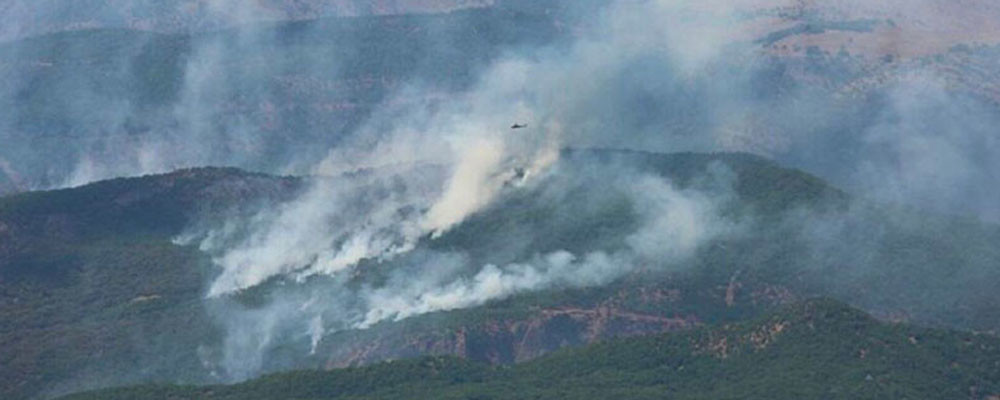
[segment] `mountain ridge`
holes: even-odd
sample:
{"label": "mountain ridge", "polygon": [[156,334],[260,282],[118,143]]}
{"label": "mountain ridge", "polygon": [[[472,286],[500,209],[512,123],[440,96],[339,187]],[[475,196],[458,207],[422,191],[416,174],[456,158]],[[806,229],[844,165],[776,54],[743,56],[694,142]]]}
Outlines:
{"label": "mountain ridge", "polygon": [[[727,213],[754,217],[754,233],[711,242],[675,272],[640,269],[602,287],[568,288],[522,293],[469,309],[437,312],[396,322],[384,321],[366,330],[331,332],[314,344],[301,337],[269,351],[262,373],[298,368],[365,365],[385,360],[434,355],[458,355],[474,361],[504,364],[526,361],[559,349],[624,336],[642,335],[738,321],[813,295],[834,295],[888,319],[987,331],[1000,326],[993,306],[998,300],[985,285],[995,280],[989,271],[976,269],[996,256],[987,249],[1000,230],[941,217],[934,219],[887,210],[853,211],[858,203],[819,179],[753,155],[688,153],[669,155],[636,151],[566,150],[562,158],[566,171],[627,167],[672,181],[679,187],[705,184],[698,177],[708,171],[732,170],[737,204]],[[122,384],[168,379],[175,382],[212,383],[203,363],[213,342],[223,337],[204,292],[218,271],[196,243],[178,246],[174,240],[191,222],[204,223],[229,218],[241,219],[291,199],[307,184],[302,178],[282,178],[225,168],[210,168],[95,183],[83,187],[0,197],[0,311],[5,345],[0,347],[0,359],[21,373],[0,376],[6,397],[35,398],[45,381],[48,395]],[[566,225],[529,191],[511,193],[438,239],[422,244],[432,250],[462,249],[479,264],[512,262],[490,243],[530,225],[549,232],[523,250],[528,254],[588,246],[596,240],[613,243],[630,222],[610,197],[610,207],[582,223]],[[877,263],[851,272],[861,277],[845,281],[841,266],[816,257],[796,221],[803,220],[802,210],[825,226],[881,226],[885,236],[872,238],[847,231],[838,241],[875,241],[868,251]],[[279,279],[220,301],[254,310],[284,283]],[[603,188],[600,180],[583,180],[579,191]],[[560,201],[567,212],[580,214],[574,201]],[[359,280],[381,279],[375,271],[394,268],[386,264]],[[939,283],[904,290],[915,280]],[[936,303],[966,304],[960,309],[941,309]],[[955,284],[967,289],[959,296],[946,290]],[[320,278],[306,281],[306,288],[324,284]],[[48,371],[43,381],[34,371]],[[913,223],[925,232],[913,232]]]}
{"label": "mountain ridge", "polygon": [[[74,188],[0,196],[0,314],[5,315],[0,326],[5,343],[0,349],[0,359],[20,373],[0,376],[5,397],[20,398],[43,388],[50,394],[162,377],[205,384],[199,345],[220,335],[204,302],[205,287],[215,274],[209,258],[194,245],[177,246],[173,240],[193,223],[250,216],[262,209],[292,199],[307,184],[299,178],[280,178],[228,168],[201,168],[149,176],[108,180]],[[300,361],[310,365],[366,364],[399,355],[436,353],[461,354],[476,360],[507,362],[531,358],[562,346],[626,334],[635,334],[690,327],[699,311],[678,312],[678,317],[593,303],[588,299],[615,298],[617,292],[632,293],[627,285],[599,293],[580,291],[567,297],[583,300],[568,303],[558,295],[538,304],[550,310],[537,320],[533,309],[515,301],[499,304],[485,315],[474,311],[459,319],[443,312],[399,326],[385,322],[366,332],[335,334],[319,345],[316,356]],[[477,246],[473,242],[460,243],[493,224],[495,216],[485,216],[442,240],[440,246]],[[701,156],[678,156],[677,170],[695,174],[710,161],[727,155]],[[604,151],[624,159],[667,157],[662,155]],[[668,302],[675,296],[651,287],[643,296]],[[464,346],[445,345],[465,323]],[[568,151],[565,157],[587,163],[592,152]],[[265,287],[240,296],[236,300],[254,304],[254,293],[268,293]],[[515,340],[526,343],[515,352],[510,345]],[[295,358],[301,358],[296,346],[287,347]],[[119,365],[132,365],[123,377]],[[171,354],[172,362],[160,359],[165,352]],[[411,334],[391,336],[400,328]],[[43,382],[35,372],[47,371]],[[191,327],[186,331],[176,331],[177,325]],[[340,339],[352,345],[335,346]],[[40,386],[45,381],[61,384]],[[69,346],[80,351],[62,351]],[[526,334],[535,338],[525,342]]]}

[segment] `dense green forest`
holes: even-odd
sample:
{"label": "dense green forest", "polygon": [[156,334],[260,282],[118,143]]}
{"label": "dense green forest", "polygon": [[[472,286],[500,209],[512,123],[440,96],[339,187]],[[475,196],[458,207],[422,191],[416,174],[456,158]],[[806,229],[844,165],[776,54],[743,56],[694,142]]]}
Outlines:
{"label": "dense green forest", "polygon": [[[635,152],[566,150],[562,162],[567,169],[622,164],[669,179],[681,187],[702,186],[704,171],[721,165],[733,173],[733,201],[724,212],[748,225],[750,234],[723,238],[703,246],[685,268],[671,272],[639,271],[602,287],[562,288],[522,294],[469,309],[427,314],[398,322],[386,321],[367,330],[330,333],[310,356],[308,340],[299,338],[271,350],[268,357],[295,362],[264,364],[264,372],[359,364],[429,355],[460,355],[471,361],[503,366],[559,349],[625,336],[684,330],[700,326],[732,323],[758,316],[791,302],[817,295],[830,296],[887,319],[910,321],[926,325],[985,331],[998,329],[997,293],[990,285],[996,278],[998,228],[958,217],[925,214],[892,207],[868,206],[812,176],[748,154],[659,154]],[[172,240],[188,226],[223,218],[244,216],[294,197],[304,184],[301,178],[282,178],[230,169],[193,169],[162,175],[106,181],[72,189],[22,194],[0,198],[0,352],[0,386],[6,399],[147,382],[214,383],[199,351],[223,340],[202,295],[215,273],[208,256],[191,245],[177,245]],[[501,263],[508,257],[560,249],[613,244],[635,224],[631,208],[612,197],[593,196],[596,212],[579,200],[602,188],[600,174],[586,178],[564,198],[548,199],[533,191],[517,192],[437,239],[420,245],[436,249],[460,249],[477,261]],[[847,226],[835,236],[824,237],[835,246],[817,253],[801,232],[804,215],[817,225]],[[521,252],[497,251],[495,244],[527,227],[542,233]],[[277,280],[233,298],[251,309],[267,302],[271,291],[283,284]],[[390,263],[355,277],[361,284],[384,278],[378,273],[395,267]],[[841,263],[849,252],[858,253],[856,266]],[[322,278],[304,283],[322,288]],[[586,219],[566,218],[588,212]]]}
{"label": "dense green forest", "polygon": [[879,399],[890,398],[925,399],[964,398],[985,399],[1000,393],[1000,339],[994,336],[930,329],[880,322],[864,313],[832,300],[818,299],[795,304],[751,321],[703,328],[688,332],[622,340],[562,351],[530,362],[508,367],[496,367],[445,357],[395,361],[362,368],[328,371],[304,371],[272,375],[237,385],[200,387],[152,385],[108,390],[68,396],[64,400],[238,399],[242,400],[289,399],[639,399]]}
{"label": "dense green forest", "polygon": [[1000,23],[1000,8],[985,0],[869,5],[847,0],[824,2],[745,1],[734,4],[653,0],[256,0],[253,8],[244,0],[0,0],[0,46],[0,400],[475,399],[1000,399],[1000,188],[995,171],[1000,171]]}

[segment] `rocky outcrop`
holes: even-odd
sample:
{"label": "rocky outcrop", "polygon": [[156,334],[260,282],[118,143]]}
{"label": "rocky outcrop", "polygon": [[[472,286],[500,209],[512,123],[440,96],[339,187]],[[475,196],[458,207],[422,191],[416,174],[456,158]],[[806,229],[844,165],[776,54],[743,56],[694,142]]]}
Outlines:
{"label": "rocky outcrop", "polygon": [[508,364],[527,361],[564,347],[588,344],[608,339],[689,329],[701,324],[696,316],[665,317],[658,315],[638,313],[603,305],[593,308],[560,307],[541,309],[522,319],[500,319],[443,330],[428,332],[412,332],[400,335],[398,331],[379,333],[373,337],[356,338],[346,343],[339,343],[323,364],[327,368],[365,365],[381,361],[428,355],[452,355],[493,364]]}

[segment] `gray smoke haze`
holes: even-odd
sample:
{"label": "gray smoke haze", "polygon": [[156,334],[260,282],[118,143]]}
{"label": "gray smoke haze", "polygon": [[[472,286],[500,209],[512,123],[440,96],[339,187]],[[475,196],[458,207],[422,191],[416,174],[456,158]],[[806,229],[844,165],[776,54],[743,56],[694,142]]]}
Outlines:
{"label": "gray smoke haze", "polygon": [[[542,47],[513,52],[492,63],[468,91],[433,101],[398,101],[436,88],[417,81],[401,88],[350,135],[310,169],[317,180],[302,198],[261,213],[256,219],[233,229],[194,233],[182,241],[196,243],[213,257],[221,272],[208,288],[207,302],[226,305],[220,315],[228,337],[213,362],[225,376],[242,380],[261,369],[268,350],[281,343],[308,338],[311,353],[329,332],[365,328],[426,313],[472,307],[527,291],[606,284],[648,263],[679,269],[701,244],[741,230],[742,223],[721,217],[728,190],[678,189],[668,181],[618,165],[607,165],[604,174],[628,178],[590,181],[601,190],[618,194],[641,221],[612,246],[575,252],[563,249],[528,254],[512,251],[505,263],[485,263],[457,250],[443,251],[426,248],[470,217],[499,206],[520,191],[538,190],[575,172],[558,158],[565,147],[609,147],[667,152],[733,150],[761,153],[823,175],[876,201],[904,204],[995,220],[996,160],[995,109],[966,95],[946,90],[934,72],[905,64],[897,78],[872,94],[848,95],[821,85],[804,85],[789,75],[815,76],[831,73],[816,64],[844,62],[850,72],[850,58],[814,52],[802,59],[782,62],[760,52],[753,33],[731,29],[742,17],[733,3],[618,2],[603,9],[595,23],[569,46]],[[797,216],[796,235],[813,250],[813,264],[828,267],[851,265],[826,284],[834,295],[850,296],[854,279],[871,279],[877,252],[887,241],[860,211],[832,216]],[[247,307],[230,299],[261,288],[270,294],[265,307]],[[533,239],[530,233],[510,239],[513,250]],[[511,122],[528,122],[530,130],[508,131]],[[726,171],[716,171],[709,180],[726,183]],[[984,266],[976,264],[961,279],[976,275]],[[601,197],[588,189],[583,196]]]}
{"label": "gray smoke haze", "polygon": [[0,20],[12,22],[0,25],[0,41],[6,41],[48,33],[81,29],[111,28],[176,33],[223,29],[242,24],[271,21],[297,20],[336,16],[387,15],[410,13],[437,12],[492,5],[493,0],[445,0],[432,3],[403,0],[372,2],[368,0],[312,0],[289,2],[278,0],[187,0],[165,1],[131,0],[81,0],[70,2],[62,0],[9,0],[0,5]]}
{"label": "gray smoke haze", "polygon": [[[22,187],[75,185],[110,177],[158,172],[186,166],[225,165],[310,176],[311,184],[298,199],[260,211],[254,218],[193,228],[176,242],[196,245],[211,256],[219,273],[206,286],[205,303],[224,331],[222,343],[203,347],[205,364],[223,379],[240,380],[259,374],[285,348],[308,356],[333,332],[370,327],[423,314],[472,307],[534,290],[603,285],[639,269],[683,270],[702,244],[747,231],[747,222],[734,220],[723,212],[732,198],[732,172],[718,164],[705,174],[703,185],[688,189],[629,165],[564,159],[564,148],[609,148],[654,151],[743,151],[762,155],[818,175],[866,199],[990,221],[1000,221],[1000,136],[1000,110],[973,87],[919,55],[882,63],[817,47],[785,58],[756,41],[776,29],[835,18],[898,18],[898,23],[878,22],[875,29],[934,19],[930,1],[869,5],[851,0],[836,7],[806,7],[799,1],[619,1],[598,7],[588,2],[566,4],[567,14],[587,16],[556,39],[497,44],[478,56],[453,36],[467,32],[441,18],[412,28],[431,32],[416,50],[452,60],[438,63],[416,56],[376,62],[405,49],[389,46],[367,49],[382,28],[325,30],[323,23],[283,29],[255,26],[192,37],[149,35],[95,65],[112,77],[131,76],[156,64],[156,97],[137,96],[114,79],[21,79],[54,67],[22,45],[10,59],[26,58],[37,64],[1,64],[0,125],[12,146],[0,151],[0,171],[11,177],[16,165],[47,165]],[[970,256],[946,287],[885,278],[876,271],[895,231],[913,235],[927,219],[899,211],[889,227],[875,222],[866,208],[826,214],[791,210],[785,230],[808,247],[807,268],[829,271],[825,292],[873,306],[902,307],[929,286],[934,294],[915,307],[939,310],[960,302],[992,301],[959,291],[977,282],[991,282],[989,259]],[[555,206],[556,221],[634,219],[598,246],[532,248],[542,234],[520,226],[487,257],[442,245],[471,218],[512,207],[523,193],[535,193]],[[207,2],[212,15],[236,25],[275,18],[269,8]],[[62,140],[51,132],[71,137],[88,132],[109,133],[81,139],[86,151],[38,154],[28,136],[42,142]],[[912,42],[879,42],[889,55],[918,50]],[[77,97],[36,97],[43,82]],[[153,45],[184,49],[163,60],[149,55]],[[911,277],[919,255],[899,263],[899,276]],[[339,36],[333,50],[315,42],[331,32]],[[89,61],[95,49],[67,47]],[[774,17],[759,23],[746,7]],[[1000,59],[1000,52],[986,48],[986,63]],[[31,162],[52,157],[67,161],[60,165]],[[940,57],[973,57],[955,49]],[[514,122],[529,124],[526,130],[507,129]],[[73,124],[52,124],[58,114]]]}
{"label": "gray smoke haze", "polygon": [[[559,46],[488,50],[496,63],[544,60],[545,67],[530,71],[560,91],[533,90],[524,107],[537,115],[538,103],[552,104],[549,119],[558,119],[567,143],[579,146],[628,148],[668,152],[730,150],[758,153],[819,175],[853,191],[943,211],[953,208],[996,221],[995,188],[996,134],[990,130],[996,119],[995,106],[979,92],[983,82],[964,82],[954,75],[952,65],[914,56],[886,64],[858,61],[871,49],[864,43],[846,49],[860,53],[841,55],[805,34],[800,46],[824,46],[803,55],[780,57],[763,50],[755,41],[774,29],[811,21],[892,18],[853,43],[876,42],[884,54],[922,54],[957,41],[956,34],[985,44],[996,27],[988,18],[998,12],[995,6],[961,7],[934,0],[870,3],[849,1],[821,7],[798,2],[756,0],[699,2],[673,1],[617,2],[617,6],[602,9],[591,2],[560,6],[602,21],[573,33],[572,58]],[[102,14],[100,26],[121,26],[160,13],[186,13],[241,29],[193,36],[131,35],[135,40],[123,41],[111,33],[97,34],[93,41],[65,38],[47,46],[7,44],[0,68],[0,138],[7,144],[0,151],[0,191],[69,186],[117,176],[139,175],[201,165],[232,165],[262,171],[299,174],[311,172],[331,147],[350,137],[375,140],[359,126],[392,131],[371,121],[387,119],[368,115],[390,95],[394,102],[428,108],[425,103],[465,92],[420,67],[428,61],[403,57],[418,73],[397,75],[376,63],[366,78],[357,58],[378,56],[359,44],[378,37],[363,29],[327,31],[321,23],[285,30],[247,23],[325,15],[403,12],[419,4],[387,3],[385,10],[371,10],[346,2],[317,2],[303,11],[290,11],[269,2],[234,3],[218,0],[144,5],[137,1],[117,10],[75,2],[9,3],[3,10],[7,29],[26,30],[22,22],[75,14],[79,10]],[[449,23],[442,19],[421,28],[431,34],[414,43],[438,56],[461,57]],[[992,47],[943,52],[945,58],[982,57],[985,69],[997,56]],[[936,32],[940,38],[919,49],[909,40],[883,41],[903,34],[921,38]],[[982,22],[981,27],[957,32],[945,29],[966,18]],[[319,45],[328,36],[337,35],[336,50]],[[440,8],[479,7],[489,3],[462,2]],[[68,54],[70,65],[58,62]],[[358,93],[375,93],[360,100]]]}
{"label": "gray smoke haze", "polygon": [[995,108],[976,103],[970,99],[951,95],[946,92],[944,82],[934,77],[920,77],[893,89],[889,94],[889,107],[878,117],[878,122],[863,134],[863,154],[852,180],[858,183],[860,191],[878,200],[891,203],[909,204],[941,212],[975,215],[993,222],[1000,222],[1000,206],[996,201],[1000,196],[1000,189],[995,184],[1000,178],[1000,118]]}
{"label": "gray smoke haze", "polygon": [[[721,217],[719,208],[729,197],[725,170],[710,179],[720,181],[715,193],[677,188],[662,177],[646,175],[623,166],[607,165],[601,190],[613,193],[643,222],[623,237],[621,246],[578,253],[556,248],[544,253],[513,255],[514,261],[504,264],[483,264],[459,252],[426,252],[420,244],[436,241],[470,216],[497,205],[498,199],[558,182],[573,166],[559,164],[560,149],[586,144],[580,132],[597,121],[577,119],[593,99],[602,97],[606,80],[614,80],[627,66],[647,57],[649,52],[662,52],[679,60],[678,75],[694,75],[699,65],[707,62],[720,42],[709,34],[710,41],[696,47],[672,47],[663,19],[672,16],[672,4],[655,3],[615,5],[601,23],[601,30],[560,53],[551,48],[508,57],[493,64],[468,93],[431,104],[388,105],[348,141],[334,149],[314,169],[315,183],[301,198],[262,213],[246,226],[193,234],[179,239],[181,243],[196,242],[214,258],[222,273],[209,285],[208,302],[227,303],[227,298],[273,282],[309,286],[311,282],[322,281],[323,300],[303,299],[298,291],[277,287],[267,307],[245,309],[234,304],[223,319],[227,334],[219,362],[226,376],[239,379],[256,372],[273,337],[298,333],[315,345],[325,333],[346,329],[364,329],[385,320],[394,321],[421,314],[475,306],[523,292],[560,287],[583,287],[608,283],[642,266],[654,265],[675,268],[709,240],[737,229]],[[374,268],[387,278],[374,282],[350,278],[373,273]],[[513,121],[528,122],[530,129],[511,131],[506,127]],[[297,312],[289,296],[302,302]]]}
{"label": "gray smoke haze", "polygon": [[[121,13],[139,13],[166,22],[174,12],[216,22],[208,24],[229,29],[162,34],[111,29],[74,31],[0,44],[0,142],[0,192],[74,186],[108,178],[164,172],[184,167],[224,165],[277,173],[308,173],[329,149],[353,131],[380,102],[406,80],[423,81],[447,87],[466,86],[470,71],[488,58],[501,41],[547,41],[552,34],[468,38],[466,34],[485,21],[485,29],[499,29],[513,17],[485,18],[485,11],[391,17],[344,18],[282,24],[260,22],[303,19],[286,4],[215,0],[190,2],[166,2],[156,5],[132,2],[127,10],[109,10],[106,3],[86,5],[81,2],[43,2],[30,6],[18,3],[4,9],[5,27],[82,12],[113,13],[95,27],[120,27]],[[319,5],[305,15],[387,15],[415,11],[442,11],[477,8],[480,2],[441,3],[433,7],[389,2],[374,10],[361,2],[342,1]],[[416,98],[395,97],[396,102],[416,102],[447,91],[439,89],[413,94]],[[471,51],[460,59],[454,47],[464,45]]]}
{"label": "gray smoke haze", "polygon": [[[472,307],[521,293],[548,289],[599,286],[639,270],[680,270],[703,242],[740,233],[741,225],[722,216],[721,210],[731,199],[731,176],[721,165],[700,189],[679,189],[666,179],[620,165],[596,166],[596,175],[607,180],[598,187],[587,187],[594,181],[572,178],[576,164],[555,164],[545,174],[507,191],[544,191],[546,197],[566,198],[572,189],[594,199],[591,209],[573,209],[576,219],[608,218],[606,209],[625,206],[639,222],[619,238],[620,244],[608,244],[577,253],[558,248],[542,253],[515,252],[491,255],[519,260],[503,264],[487,263],[461,250],[432,250],[423,242],[406,237],[412,228],[425,240],[447,240],[446,234],[439,239],[430,239],[431,228],[420,229],[419,215],[409,215],[401,211],[412,206],[398,199],[414,196],[412,174],[392,183],[360,178],[367,185],[379,185],[380,197],[350,193],[355,202],[336,201],[345,191],[324,192],[325,203],[312,205],[322,215],[303,218],[303,201],[316,194],[316,189],[281,212],[263,230],[280,242],[257,242],[258,228],[250,227],[250,241],[237,246],[225,246],[219,237],[234,233],[211,232],[200,244],[205,251],[214,254],[224,273],[210,287],[208,302],[225,328],[226,338],[210,364],[220,369],[219,376],[241,380],[260,372],[270,351],[282,344],[309,342],[300,355],[312,354],[325,335],[348,329],[365,329],[384,321],[396,321],[426,313]],[[268,296],[264,306],[241,304],[239,299],[258,289]],[[305,238],[317,238],[315,243],[301,243]],[[447,197],[440,191],[431,199]],[[513,243],[531,238],[509,238]],[[337,188],[352,186],[341,181]],[[516,194],[499,192],[498,197]]]}
{"label": "gray smoke haze", "polygon": [[[93,139],[101,148],[93,154],[84,153],[68,178],[56,186],[75,186],[112,177],[161,173],[181,168],[209,165],[227,165],[273,169],[284,162],[274,151],[274,133],[265,131],[264,124],[249,114],[267,113],[280,102],[267,83],[271,74],[282,74],[271,69],[288,67],[263,60],[269,58],[299,62],[311,69],[299,68],[298,73],[315,74],[318,69],[324,75],[336,77],[338,68],[336,59],[318,60],[302,60],[300,52],[280,46],[275,32],[250,28],[205,36],[190,42],[190,54],[177,60],[180,75],[175,100],[155,117],[166,120],[160,125],[154,119],[151,129],[126,142],[102,138]],[[250,3],[215,0],[204,4],[206,13],[227,21],[227,25],[239,25],[271,17],[269,10]],[[132,105],[120,99],[121,105],[109,104],[120,119],[101,125],[110,129],[121,129],[132,112]],[[236,112],[244,115],[231,115],[232,109],[244,109]],[[125,55],[126,60],[134,56]]]}

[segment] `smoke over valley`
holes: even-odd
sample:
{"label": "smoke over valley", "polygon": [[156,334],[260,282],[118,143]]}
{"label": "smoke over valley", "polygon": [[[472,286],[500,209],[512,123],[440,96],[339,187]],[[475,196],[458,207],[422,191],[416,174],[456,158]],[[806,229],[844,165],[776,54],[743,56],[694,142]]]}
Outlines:
{"label": "smoke over valley", "polygon": [[[828,296],[888,321],[995,335],[1000,326],[1000,133],[1000,8],[985,1],[588,0],[584,1],[131,1],[12,2],[0,9],[0,234],[0,312],[13,316],[3,329],[4,343],[44,355],[0,354],[17,372],[3,372],[0,393],[18,398],[49,398],[88,389],[142,383],[224,384],[295,369],[355,366],[428,355],[451,355],[497,365],[525,362],[564,347],[747,320],[805,299]],[[61,332],[63,341],[19,329],[24,325]],[[48,355],[62,346],[79,346],[80,354]],[[33,320],[35,314],[58,316],[49,325]],[[52,370],[48,383],[30,376]]]}

